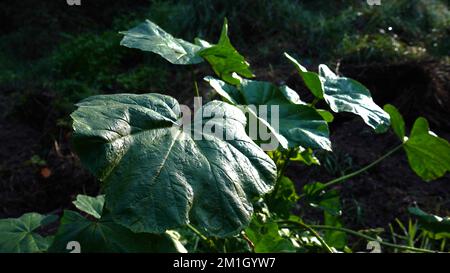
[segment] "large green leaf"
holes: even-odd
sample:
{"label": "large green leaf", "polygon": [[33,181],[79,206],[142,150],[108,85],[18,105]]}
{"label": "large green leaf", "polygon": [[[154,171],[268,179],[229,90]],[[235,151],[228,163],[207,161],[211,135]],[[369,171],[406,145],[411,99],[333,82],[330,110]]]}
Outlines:
{"label": "large green leaf", "polygon": [[52,241],[52,237],[44,237],[37,233],[38,229],[57,220],[57,217],[53,215],[44,216],[37,213],[27,213],[18,218],[0,219],[0,253],[27,253],[42,252],[46,251]]}
{"label": "large green leaf", "polygon": [[181,116],[180,107],[176,100],[168,96],[157,94],[133,95],[129,94],[92,96],[78,104],[78,109],[72,114],[74,134],[74,146],[84,164],[105,183],[106,205],[115,221],[137,232],[161,233],[166,230],[188,224],[190,219],[208,234],[219,236],[235,234],[246,226],[250,220],[253,210],[251,199],[266,193],[272,189],[276,175],[276,167],[272,160],[245,133],[246,116],[237,108],[224,102],[213,101],[203,106],[202,111],[197,111],[194,118],[194,126],[187,129],[178,127]]}
{"label": "large green leaf", "polygon": [[450,238],[450,217],[445,217],[445,218],[435,215],[427,213],[420,209],[415,207],[411,207],[407,209],[410,213],[418,218],[419,224],[423,229],[431,233],[437,239]]}
{"label": "large green leaf", "polygon": [[216,74],[225,81],[232,84],[240,84],[240,76],[248,78],[254,77],[244,57],[233,47],[228,36],[228,27],[227,20],[225,19],[220,38],[217,44],[212,44],[196,37],[195,44],[174,37],[149,20],[125,32],[121,32],[124,36],[120,44],[130,48],[135,48],[152,52],[158,54],[173,64],[195,64],[203,62],[205,60],[209,63]]}
{"label": "large green leaf", "polygon": [[244,57],[233,47],[228,36],[228,27],[227,20],[225,19],[220,38],[218,44],[207,47],[198,52],[199,55],[208,61],[216,74],[225,81],[232,84],[240,84],[240,79],[232,74],[236,73],[243,77],[250,78],[254,76],[249,67],[248,61],[247,63]]}
{"label": "large green leaf", "polygon": [[92,197],[84,195],[78,195],[73,203],[75,207],[84,212],[98,219],[102,218],[101,217],[104,205],[104,199],[105,201],[104,195],[100,195],[96,197]]}
{"label": "large green leaf", "polygon": [[49,252],[71,252],[67,245],[71,242],[78,242],[81,252],[163,252],[186,252],[184,248],[170,232],[162,234],[134,233],[130,230],[114,222],[109,215],[104,216],[100,219],[90,220],[85,218],[76,212],[66,210],[61,220],[61,224],[56,235],[53,243],[49,249]]}
{"label": "large green leaf", "polygon": [[[317,111],[313,108],[304,104],[293,90],[286,86],[280,87],[268,82],[246,80],[242,80],[241,85],[234,87],[214,78],[206,77],[205,80],[222,96],[228,101],[237,105],[252,105],[256,107],[267,106],[267,116],[257,111],[258,119],[262,119],[269,124],[268,129],[273,130],[282,144],[285,137],[289,147],[294,147],[301,146],[307,148],[319,148],[327,150],[331,150],[328,127],[327,123]],[[278,130],[272,123],[272,106],[278,106],[278,121],[279,119]]]}
{"label": "large green leaf", "polygon": [[427,120],[421,117],[419,117],[415,122],[409,138],[404,144],[404,148],[406,152],[410,166],[414,171],[418,175],[425,181],[431,181],[443,176],[448,171],[450,171],[450,144],[446,140],[439,137],[429,131],[429,126]]}
{"label": "large green leaf", "polygon": [[383,109],[389,114],[390,118],[391,126],[393,130],[398,137],[403,142],[405,138],[405,123],[403,118],[396,107],[390,104],[386,104]]}
{"label": "large green leaf", "polygon": [[330,70],[327,66],[323,64],[319,66],[319,75],[325,79],[323,83],[324,98],[330,107],[335,112],[350,112],[360,116],[366,124],[375,129],[375,131],[379,133],[384,132],[389,128],[390,123],[388,114],[374,102],[368,89],[360,83],[352,79],[338,76]]}
{"label": "large green leaf", "polygon": [[195,64],[203,62],[203,59],[198,54],[202,47],[174,37],[170,34],[166,32],[157,25],[149,20],[147,20],[136,27],[127,31],[121,32],[124,36],[121,42],[121,45],[131,48],[136,48],[145,51],[149,51],[157,54],[174,64]]}
{"label": "large green leaf", "polygon": [[319,74],[310,72],[291,56],[285,53],[285,56],[293,63],[306,85],[315,96],[320,99],[324,98],[327,103],[334,112],[350,112],[360,116],[366,124],[373,128],[379,133],[385,132],[389,127],[389,115],[374,102],[368,89],[360,83],[352,79],[338,76],[333,72],[324,64],[319,65]]}

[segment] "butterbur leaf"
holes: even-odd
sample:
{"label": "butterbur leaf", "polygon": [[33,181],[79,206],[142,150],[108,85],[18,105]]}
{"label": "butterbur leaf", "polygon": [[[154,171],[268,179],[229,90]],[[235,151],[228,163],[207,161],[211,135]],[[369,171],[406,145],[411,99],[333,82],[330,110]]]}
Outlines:
{"label": "butterbur leaf", "polygon": [[445,217],[445,218],[435,215],[427,213],[420,209],[415,207],[408,208],[409,213],[417,217],[419,224],[421,228],[433,234],[436,239],[450,238],[450,217]]}
{"label": "butterbur leaf", "polygon": [[403,142],[405,138],[405,123],[403,118],[396,107],[390,104],[386,104],[383,109],[389,114],[390,118],[391,126],[393,130],[398,137]]}
{"label": "butterbur leaf", "polygon": [[368,125],[374,129],[378,133],[384,132],[388,129],[390,124],[389,115],[374,102],[368,89],[360,83],[352,79],[338,76],[330,70],[327,66],[323,64],[319,66],[319,75],[324,78],[323,86],[324,98],[327,103],[334,112],[350,112],[360,116],[364,121]]}
{"label": "butterbur leaf", "polygon": [[419,117],[414,124],[409,138],[404,144],[404,148],[406,152],[410,166],[416,174],[426,181],[431,181],[443,176],[448,171],[450,171],[450,144],[446,140],[441,138],[430,132],[428,123],[425,118]]}
{"label": "butterbur leaf", "polygon": [[251,199],[271,191],[276,178],[276,166],[267,154],[247,136],[245,131],[246,117],[238,108],[224,102],[211,101],[195,113],[193,125],[187,128],[178,127],[182,116],[178,102],[169,96],[154,94],[134,95],[130,94],[92,96],[78,104],[78,109],[72,114],[74,134],[73,139],[75,149],[84,165],[104,181],[106,198],[105,204],[114,220],[135,232],[162,233],[167,230],[185,225],[192,221],[207,234],[217,236],[228,236],[237,233],[245,227],[250,220],[253,210]]}
{"label": "butterbur leaf", "polygon": [[157,25],[149,20],[147,20],[136,27],[127,31],[121,32],[124,36],[120,44],[130,48],[134,48],[155,53],[159,55],[168,61],[174,64],[180,64],[184,65],[189,64],[195,64],[203,62],[203,59],[197,53],[203,48],[198,45],[176,38],[162,29]]}
{"label": "butterbur leaf", "polygon": [[233,47],[228,36],[228,27],[227,20],[225,19],[220,38],[218,44],[205,48],[198,52],[199,56],[203,57],[211,66],[216,74],[225,81],[232,84],[240,84],[240,79],[236,77],[232,74],[235,73],[243,77],[250,78],[254,76],[249,67],[248,61],[247,63],[244,57]]}
{"label": "butterbur leaf", "polygon": [[57,220],[58,216],[52,215],[45,216],[37,213],[27,213],[18,218],[0,219],[0,253],[28,253],[45,252],[48,248],[52,241],[52,237],[42,237],[37,231],[41,228]]}
{"label": "butterbur leaf", "polygon": [[84,195],[77,195],[76,200],[72,202],[75,206],[75,207],[84,212],[98,219],[100,219],[102,214],[104,203],[104,199],[105,201],[104,195],[100,195],[96,197],[92,197]]}
{"label": "butterbur leaf", "polygon": [[374,102],[368,89],[360,83],[352,79],[338,76],[334,73],[325,65],[319,65],[319,74],[310,72],[295,59],[286,53],[284,54],[296,68],[309,90],[319,99],[323,98],[334,112],[350,112],[360,116],[366,124],[373,128],[378,133],[385,132],[389,127],[389,115]]}
{"label": "butterbur leaf", "polygon": [[181,245],[173,235],[167,232],[163,234],[135,233],[128,229],[114,222],[109,215],[102,216],[101,219],[90,220],[85,218],[76,212],[66,210],[61,220],[61,224],[55,237],[54,241],[48,252],[69,252],[72,250],[67,248],[68,243],[73,241],[79,243],[80,248],[80,252],[85,253],[97,252],[101,253],[106,252],[136,253],[147,252],[186,252],[185,248]]}
{"label": "butterbur leaf", "polygon": [[300,64],[297,60],[285,52],[284,54],[287,59],[293,64],[303,80],[305,84],[311,92],[316,98],[323,99],[323,80],[317,73],[308,71],[305,67]]}
{"label": "butterbur leaf", "polygon": [[[267,114],[259,112],[257,113],[258,119],[263,119],[270,125],[269,130],[274,130],[277,135],[281,135],[287,142],[289,147],[317,148],[327,150],[331,150],[328,127],[327,123],[315,109],[302,103],[299,98],[294,95],[294,91],[287,87],[278,87],[272,83],[259,81],[243,80],[238,87],[231,86],[219,80],[206,76],[205,80],[222,96],[227,100],[237,105],[250,105],[254,106],[259,110],[261,105],[267,108]],[[278,126],[275,125],[273,121],[279,121]],[[273,113],[273,109],[278,110],[279,113]],[[278,118],[273,115],[278,114]]]}

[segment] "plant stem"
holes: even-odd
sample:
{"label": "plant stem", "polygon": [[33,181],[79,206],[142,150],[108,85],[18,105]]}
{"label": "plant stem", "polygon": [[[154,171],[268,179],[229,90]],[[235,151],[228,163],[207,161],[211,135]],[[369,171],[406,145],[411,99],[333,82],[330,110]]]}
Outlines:
{"label": "plant stem", "polygon": [[330,253],[334,253],[334,252],[331,248],[325,241],[318,233],[318,232],[313,229],[312,226],[310,226],[302,222],[290,221],[281,221],[279,222],[286,223],[284,222],[294,223],[298,225],[311,232],[319,241],[326,250]]}
{"label": "plant stem", "polygon": [[197,229],[193,226],[191,224],[187,224],[187,227],[190,229],[198,236],[203,240],[205,241],[209,241],[210,240]]}
{"label": "plant stem", "polygon": [[[338,227],[323,225],[311,225],[308,227],[312,228],[328,230],[332,230],[344,232],[353,235],[363,238],[369,241],[375,241],[385,246],[403,250],[407,250],[412,251],[426,253],[434,253],[439,252],[426,249],[412,247],[410,246],[399,245],[386,242],[384,242],[378,239],[359,232],[351,230],[346,228]],[[304,227],[304,224],[300,222],[295,221],[291,221],[285,220],[287,221],[278,221],[276,222],[280,223],[299,225],[303,227]]]}
{"label": "plant stem", "polygon": [[321,100],[319,98],[315,97],[311,103],[310,106],[314,106]]}
{"label": "plant stem", "polygon": [[337,184],[344,181],[345,180],[360,174],[376,165],[397,151],[401,148],[402,148],[403,144],[400,144],[392,149],[388,152],[376,160],[362,168],[358,170],[348,174],[332,180],[324,184],[324,188]]}
{"label": "plant stem", "polygon": [[242,232],[241,235],[242,237],[247,243],[252,250],[254,253],[255,251],[255,247],[253,242],[248,237],[245,233],[246,232]]}
{"label": "plant stem", "polygon": [[286,170],[289,163],[290,163],[290,159],[296,150],[295,148],[291,148],[293,149],[289,149],[285,152],[283,154],[281,157],[282,161],[283,159],[283,155],[287,156],[282,165],[280,168],[279,172],[277,174],[277,179],[275,184],[274,189],[270,195],[271,196],[275,198],[279,188],[279,182],[283,176]]}

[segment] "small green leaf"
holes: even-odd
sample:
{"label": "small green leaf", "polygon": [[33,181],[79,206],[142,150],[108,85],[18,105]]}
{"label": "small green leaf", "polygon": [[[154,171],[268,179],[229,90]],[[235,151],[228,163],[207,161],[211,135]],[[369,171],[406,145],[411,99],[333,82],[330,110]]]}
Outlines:
{"label": "small green leaf", "polygon": [[158,94],[117,94],[93,96],[78,104],[78,109],[72,114],[74,134],[73,139],[75,149],[84,165],[103,181],[105,186],[105,205],[115,221],[136,232],[162,233],[169,229],[183,226],[192,221],[207,234],[224,237],[237,233],[249,223],[253,212],[252,199],[271,191],[276,178],[276,166],[266,153],[248,137],[245,131],[246,117],[238,108],[224,102],[212,101],[202,107],[202,111],[197,111],[194,117],[193,126],[179,127],[182,115],[178,102],[171,97]]}
{"label": "small green leaf", "polygon": [[248,228],[246,228],[245,232],[248,237],[254,244],[254,249],[256,253],[265,253],[288,252],[295,252],[296,250],[294,245],[290,239],[280,235],[280,229],[277,223],[259,216],[259,214],[255,214]]}
{"label": "small green leaf", "polygon": [[[311,206],[323,210],[324,214],[324,224],[327,225],[337,227],[343,227],[341,219],[342,211],[339,194],[337,190],[325,190],[325,185],[319,182],[314,183],[306,184],[303,188],[306,200]],[[347,239],[345,233],[340,231],[326,230],[324,238],[329,245],[334,247],[338,249],[343,249],[346,245]]]}
{"label": "small green leaf", "polygon": [[198,54],[202,47],[174,37],[170,34],[166,32],[157,25],[149,20],[146,20],[145,22],[127,31],[121,32],[124,36],[121,42],[121,45],[126,47],[139,49],[145,51],[149,51],[157,54],[174,64],[180,64],[184,65],[189,64],[195,64],[203,62],[203,59]]}
{"label": "small green leaf", "polygon": [[404,144],[404,148],[406,152],[410,166],[414,171],[418,175],[425,181],[430,181],[442,177],[448,171],[450,171],[450,144],[446,140],[441,138],[430,132],[427,120],[421,117],[419,117],[415,122],[409,138]]}
{"label": "small green leaf", "polygon": [[248,62],[246,62],[244,57],[233,47],[228,36],[228,26],[226,18],[224,22],[220,38],[218,44],[199,50],[198,55],[204,58],[210,64],[214,71],[220,78],[229,83],[236,85],[240,83],[239,79],[232,74],[235,73],[243,77],[250,78],[254,77],[254,76],[250,69]]}
{"label": "small green leaf", "polygon": [[314,96],[319,99],[323,99],[323,79],[316,73],[308,71],[305,67],[300,64],[297,60],[285,52],[284,54],[287,59],[295,66],[298,72],[303,80],[305,84]]}
{"label": "small green leaf", "polygon": [[138,233],[134,233],[130,230],[114,222],[109,215],[103,216],[99,219],[92,221],[83,217],[83,216],[76,212],[66,210],[61,220],[61,224],[56,235],[53,243],[49,250],[51,252],[70,252],[66,245],[73,240],[80,244],[80,250],[82,253],[99,252],[126,252],[130,253],[141,252],[186,252],[183,246],[169,233],[160,234]]}
{"label": "small green leaf", "polygon": [[414,207],[407,208],[411,214],[417,217],[421,228],[433,234],[435,239],[450,238],[450,217],[446,217],[444,218],[433,214],[429,214],[418,208]]}
{"label": "small green leaf", "polygon": [[385,104],[384,109],[390,116],[390,118],[391,126],[395,133],[403,143],[405,136],[405,123],[403,118],[396,107],[390,104]]}
{"label": "small green leaf", "polygon": [[45,252],[48,248],[52,241],[52,237],[43,237],[36,231],[40,228],[56,221],[58,217],[54,215],[43,216],[37,213],[27,213],[18,218],[0,219],[0,253],[26,253]]}
{"label": "small green leaf", "polygon": [[92,197],[84,195],[77,195],[76,200],[72,202],[74,203],[75,207],[84,212],[100,220],[102,213],[105,199],[103,194],[96,197]]}
{"label": "small green leaf", "polygon": [[309,148],[304,150],[300,149],[294,156],[290,158],[290,161],[297,162],[301,162],[309,166],[314,164],[315,165],[320,165],[320,163],[318,159],[314,154],[313,150]]}
{"label": "small green leaf", "polygon": [[[268,129],[285,139],[290,147],[318,148],[327,150],[331,150],[331,143],[329,139],[329,134],[327,122],[322,117],[314,108],[303,104],[298,96],[294,95],[295,91],[287,87],[278,87],[272,83],[259,81],[246,80],[242,80],[241,84],[237,87],[232,86],[211,77],[206,77],[205,80],[222,96],[228,101],[237,105],[249,105],[257,107],[263,106],[267,106],[267,115],[262,115],[257,111],[257,118],[266,121],[270,126]],[[272,106],[278,107],[278,119],[272,112]],[[279,121],[278,129],[273,125],[272,118]],[[285,142],[281,139],[280,143]]]}
{"label": "small green leaf", "polygon": [[360,116],[364,121],[368,125],[374,129],[378,133],[384,132],[388,129],[390,124],[389,119],[389,115],[374,102],[368,89],[360,83],[352,79],[344,77],[340,77],[333,73],[327,66],[323,64],[319,66],[319,75],[325,79],[323,84],[324,92],[324,98],[330,107],[335,112],[350,112]]}

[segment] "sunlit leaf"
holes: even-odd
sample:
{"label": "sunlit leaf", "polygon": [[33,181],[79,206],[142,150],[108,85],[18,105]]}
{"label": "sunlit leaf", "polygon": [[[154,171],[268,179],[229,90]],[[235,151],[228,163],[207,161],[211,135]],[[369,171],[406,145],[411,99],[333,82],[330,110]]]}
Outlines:
{"label": "sunlit leaf", "polygon": [[233,75],[234,72],[243,77],[248,78],[254,77],[254,76],[249,67],[248,61],[247,63],[244,57],[233,47],[228,36],[228,24],[226,19],[225,19],[220,38],[218,44],[205,48],[198,52],[199,56],[203,57],[211,66],[216,74],[225,81],[232,84],[239,84],[240,80]]}
{"label": "sunlit leaf", "polygon": [[395,133],[399,138],[403,142],[405,138],[405,123],[403,118],[396,107],[392,105],[388,104],[384,105],[384,109],[390,116],[390,118],[391,126]]}
{"label": "sunlit leaf", "polygon": [[408,140],[404,144],[404,148],[406,152],[410,166],[414,171],[418,175],[425,181],[430,181],[442,177],[448,171],[450,171],[450,144],[444,139],[437,136],[433,133],[429,131],[429,126],[427,120],[421,117],[419,117],[415,122]]}
{"label": "sunlit leaf", "polygon": [[319,65],[319,74],[310,72],[295,59],[286,53],[284,54],[296,68],[309,90],[319,99],[323,98],[334,112],[349,112],[360,116],[366,124],[373,128],[378,133],[385,132],[389,127],[389,115],[374,102],[368,89],[360,83],[352,79],[338,76],[333,72],[324,64]]}
{"label": "sunlit leaf", "polygon": [[78,109],[72,114],[74,134],[74,146],[83,163],[105,183],[105,203],[114,220],[136,232],[162,233],[166,230],[185,225],[191,221],[195,222],[205,233],[217,236],[228,236],[237,233],[249,223],[253,210],[251,199],[271,191],[276,177],[275,164],[245,133],[246,116],[237,108],[224,102],[213,101],[203,106],[202,111],[196,111],[192,127],[187,129],[179,127],[181,116],[180,106],[176,100],[168,96],[157,94],[118,94],[94,96],[87,99],[78,104]]}
{"label": "sunlit leaf", "polygon": [[[252,105],[259,109],[260,105],[267,108],[267,115],[263,115],[261,111],[257,112],[259,119],[263,119],[270,124],[270,130],[275,130],[276,134],[280,135],[286,139],[289,147],[320,148],[320,149],[331,150],[331,144],[329,138],[329,133],[327,123],[317,111],[312,107],[303,104],[298,97],[296,97],[288,87],[278,87],[272,83],[259,81],[243,80],[238,87],[231,86],[219,80],[206,76],[205,80],[222,96],[228,101],[237,105]],[[276,106],[278,113],[273,113],[272,106]],[[275,125],[273,121],[278,121],[278,126]]]}
{"label": "sunlit leaf", "polygon": [[174,64],[195,64],[203,62],[203,59],[197,53],[203,48],[198,45],[176,38],[162,29],[157,25],[149,20],[147,20],[136,27],[127,31],[121,32],[124,36],[121,42],[121,45],[131,48],[139,49],[145,51],[149,51],[157,54]]}
{"label": "sunlit leaf", "polygon": [[388,114],[376,104],[374,102],[368,89],[360,83],[352,79],[344,77],[340,77],[335,74],[325,65],[319,65],[319,75],[324,78],[323,86],[324,98],[330,107],[335,112],[350,112],[360,116],[366,124],[373,128],[376,132],[381,133],[386,131],[389,127],[390,123]]}

